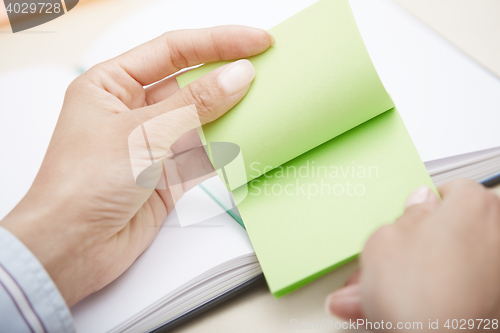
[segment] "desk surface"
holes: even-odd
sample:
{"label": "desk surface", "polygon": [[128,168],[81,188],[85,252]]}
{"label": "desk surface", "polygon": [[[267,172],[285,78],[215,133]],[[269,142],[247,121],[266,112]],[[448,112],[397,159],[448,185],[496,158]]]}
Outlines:
{"label": "desk surface", "polygon": [[[327,294],[343,285],[348,276],[356,269],[357,263],[353,262],[325,276],[305,287],[279,300],[273,298],[264,283],[205,313],[178,328],[177,332],[282,332],[291,330],[290,321],[294,319],[300,322],[319,322],[325,319],[331,320],[324,312],[324,301]],[[7,26],[0,27],[0,43],[3,51],[0,55],[0,71],[51,62],[57,62],[72,66],[76,66],[80,57],[100,33],[122,17],[155,0],[108,0],[100,3],[78,6],[68,14],[29,31],[13,35]],[[394,0],[400,4],[493,72],[500,77],[500,45],[497,41],[500,34],[500,2],[496,0],[418,0]]]}

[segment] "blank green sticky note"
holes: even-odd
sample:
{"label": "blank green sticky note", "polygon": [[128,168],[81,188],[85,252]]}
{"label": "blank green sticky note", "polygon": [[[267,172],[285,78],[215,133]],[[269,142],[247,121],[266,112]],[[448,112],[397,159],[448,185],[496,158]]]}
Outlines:
{"label": "blank green sticky note", "polygon": [[[391,99],[381,83],[365,48],[347,1],[343,0],[322,0],[270,30],[277,40],[277,44],[264,53],[249,59],[256,69],[256,78],[246,97],[235,108],[218,120],[202,127],[206,142],[230,142],[239,145],[244,160],[246,179],[239,178],[238,188],[232,192],[239,197],[247,191],[246,198],[237,206],[240,212],[272,293],[279,297],[307,283],[357,255],[370,233],[382,224],[392,222],[402,211],[405,199],[412,190],[421,185],[433,185]],[[179,85],[183,87],[222,64],[218,63],[203,66],[178,77]]]}
{"label": "blank green sticky note", "polygon": [[271,290],[275,296],[281,296],[305,284],[327,272],[359,253],[370,234],[381,225],[394,221],[403,211],[404,203],[408,195],[417,187],[423,185],[433,186],[428,174],[415,149],[397,110],[393,109],[304,154],[269,173],[270,178],[263,176],[250,182],[248,196],[238,207],[251,239]]}
{"label": "blank green sticky note", "polygon": [[[263,171],[278,166],[379,114],[395,107],[382,85],[365,48],[347,1],[328,0],[318,2],[270,30],[277,40],[276,44],[264,53],[249,59],[256,69],[256,77],[245,99],[219,120],[203,127],[204,136],[210,141],[229,141],[239,145],[244,158],[248,182]],[[222,62],[207,65],[178,77],[179,84],[183,86],[220,66]]]}

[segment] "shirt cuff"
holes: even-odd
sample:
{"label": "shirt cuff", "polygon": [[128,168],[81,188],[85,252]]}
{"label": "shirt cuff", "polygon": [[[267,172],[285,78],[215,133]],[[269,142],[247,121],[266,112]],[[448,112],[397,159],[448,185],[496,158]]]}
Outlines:
{"label": "shirt cuff", "polygon": [[34,255],[30,252],[28,248],[6,229],[0,227],[0,288],[3,286],[26,322],[33,332],[59,333],[76,332],[73,323],[70,311],[56,286],[42,265]]}

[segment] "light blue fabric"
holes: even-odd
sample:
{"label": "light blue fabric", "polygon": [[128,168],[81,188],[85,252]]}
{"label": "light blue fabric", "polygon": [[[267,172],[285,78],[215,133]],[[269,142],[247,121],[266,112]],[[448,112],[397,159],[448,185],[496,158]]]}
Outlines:
{"label": "light blue fabric", "polygon": [[0,332],[7,332],[16,333],[29,332],[31,331],[21,314],[5,289],[0,285]]}
{"label": "light blue fabric", "polygon": [[[34,255],[29,251],[27,247],[14,236],[4,228],[0,227],[0,265],[18,285],[28,300],[31,307],[41,322],[46,333],[64,333],[75,332],[71,314],[62,296],[46,271]],[[32,328],[23,317],[22,310],[18,309],[8,290],[6,281],[0,281],[0,332],[33,332]]]}

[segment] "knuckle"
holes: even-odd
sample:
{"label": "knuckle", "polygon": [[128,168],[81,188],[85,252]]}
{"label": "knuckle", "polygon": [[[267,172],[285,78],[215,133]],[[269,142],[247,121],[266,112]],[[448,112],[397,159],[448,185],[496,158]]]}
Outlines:
{"label": "knuckle", "polygon": [[81,75],[82,81],[85,80],[86,82],[101,88],[104,87],[108,73],[112,72],[112,66],[105,62],[95,65]]}
{"label": "knuckle", "polygon": [[104,63],[100,63],[93,66],[82,75],[91,81],[91,82],[100,81],[101,76],[100,72],[101,73],[105,72],[108,69],[106,63],[102,62]]}
{"label": "knuckle", "polygon": [[224,50],[224,48],[220,47],[219,42],[218,43],[219,39],[215,34],[216,29],[212,29],[210,33],[210,37],[211,45],[213,46],[214,50],[220,59],[227,59]]}
{"label": "knuckle", "polygon": [[117,63],[113,63],[112,61],[113,60],[101,63],[94,66],[83,74],[81,76],[87,83],[91,83],[99,88],[104,90],[117,98],[127,106],[132,108],[141,107],[146,97],[146,92],[141,84],[129,76],[129,74],[121,67]]}
{"label": "knuckle", "polygon": [[66,93],[67,94],[77,92],[82,88],[84,84],[83,82],[84,80],[82,76],[80,75],[71,82],[67,88]]}
{"label": "knuckle", "polygon": [[82,92],[86,92],[89,88],[90,82],[85,74],[85,73],[80,75],[71,82],[68,86],[65,93],[65,100],[66,100],[71,96],[73,96]]}
{"label": "knuckle", "polygon": [[188,94],[189,104],[195,104],[197,110],[200,117],[208,116],[215,112],[215,106],[213,100],[212,94],[210,88],[206,85],[197,81],[195,81],[187,86],[188,90]]}
{"label": "knuckle", "polygon": [[161,38],[164,39],[166,47],[168,48],[168,52],[171,64],[176,70],[180,70],[184,68],[189,67],[189,62],[188,60],[181,50],[180,46],[176,43],[172,43],[172,34],[169,32],[162,34]]}

